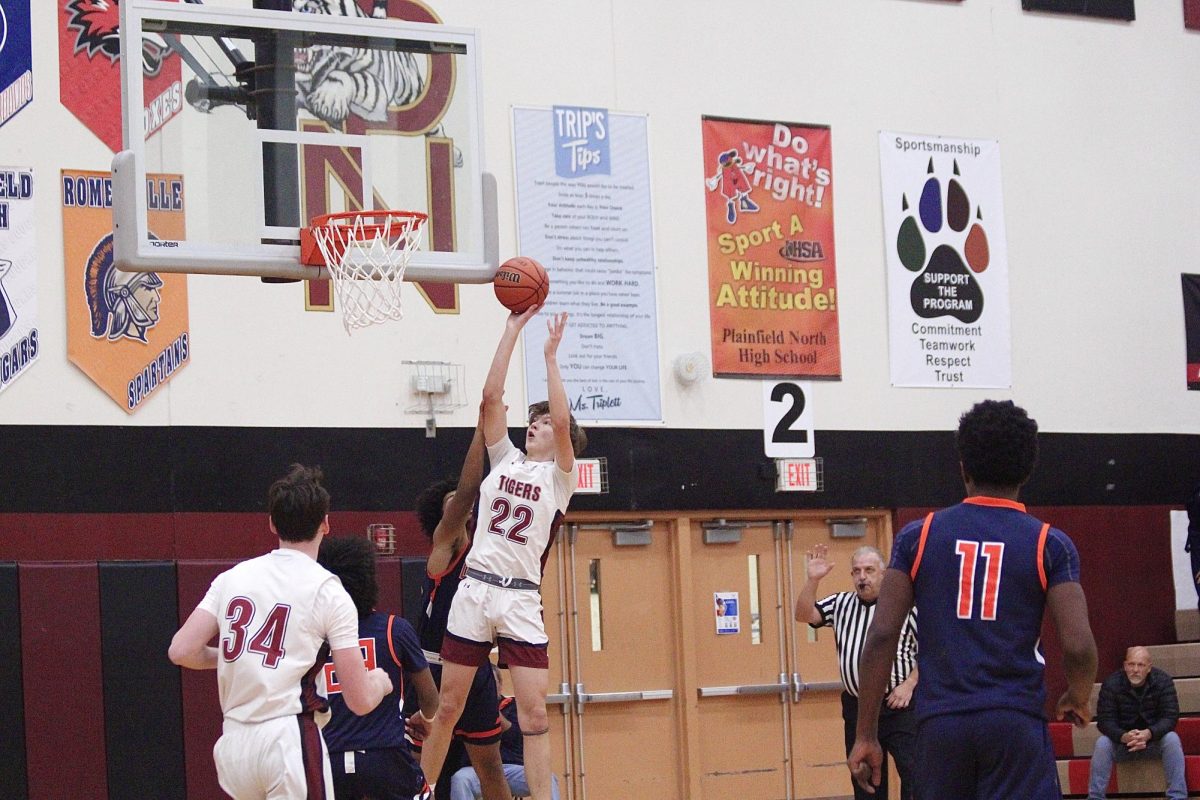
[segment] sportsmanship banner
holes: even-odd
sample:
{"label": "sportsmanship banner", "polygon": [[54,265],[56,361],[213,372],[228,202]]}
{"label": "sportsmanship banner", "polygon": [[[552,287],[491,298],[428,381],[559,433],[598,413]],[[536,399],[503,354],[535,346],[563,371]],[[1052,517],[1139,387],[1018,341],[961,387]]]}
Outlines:
{"label": "sportsmanship banner", "polygon": [[552,285],[542,313],[525,327],[525,370],[527,395],[532,401],[546,397],[545,341],[548,336],[543,313],[570,312],[568,327],[557,354],[572,413],[580,421],[658,421],[662,419],[647,116],[588,107],[556,106],[549,108],[514,108],[513,114],[519,253],[538,259],[548,271]]}
{"label": "sportsmanship banner", "polygon": [[834,238],[831,132],[828,127],[707,117],[703,119],[711,333],[714,375],[723,376],[841,378]]}
{"label": "sportsmanship banner", "polygon": [[33,91],[30,10],[30,0],[0,0],[0,126],[6,122],[33,100]]}
{"label": "sportsmanship banner", "polygon": [[1182,274],[1182,283],[1186,339],[1187,385],[1188,390],[1200,390],[1200,275]]}
{"label": "sportsmanship banner", "polygon": [[[62,170],[61,185],[69,359],[130,415],[190,360],[186,275],[123,272],[113,267],[112,184],[110,173]],[[150,238],[175,241],[184,239],[184,191],[182,175],[147,175]]]}
{"label": "sportsmanship banner", "polygon": [[0,167],[0,392],[6,389],[35,362],[41,353],[37,321],[37,255],[34,232],[34,185],[32,168]]}
{"label": "sportsmanship banner", "polygon": [[903,387],[997,388],[1011,386],[1011,345],[1007,255],[998,142],[880,132],[880,149],[888,294],[891,384]]}

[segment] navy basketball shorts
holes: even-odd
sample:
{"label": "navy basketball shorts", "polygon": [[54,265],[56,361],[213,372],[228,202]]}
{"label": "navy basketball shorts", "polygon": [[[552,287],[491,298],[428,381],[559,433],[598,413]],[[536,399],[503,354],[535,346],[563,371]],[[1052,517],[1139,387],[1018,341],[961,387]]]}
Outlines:
{"label": "navy basketball shorts", "polygon": [[980,800],[1062,800],[1052,746],[1046,723],[1042,718],[1009,709],[989,709],[958,714],[937,715],[922,721],[918,724],[916,762],[920,767],[916,788],[916,800],[946,800],[950,798]]}
{"label": "navy basketball shorts", "polygon": [[[490,663],[478,669],[467,697],[462,714],[454,730],[455,736],[466,743],[473,745],[489,745],[499,741],[501,733],[499,710],[499,697],[494,673]],[[430,663],[430,670],[436,684],[440,687],[442,666]],[[419,751],[420,742],[411,742]]]}
{"label": "navy basketball shorts", "polygon": [[386,748],[384,749],[330,753],[330,762],[335,790],[335,797],[339,800],[359,800],[365,798],[376,800],[413,800],[424,795],[428,788],[423,773],[411,753],[405,748]]}

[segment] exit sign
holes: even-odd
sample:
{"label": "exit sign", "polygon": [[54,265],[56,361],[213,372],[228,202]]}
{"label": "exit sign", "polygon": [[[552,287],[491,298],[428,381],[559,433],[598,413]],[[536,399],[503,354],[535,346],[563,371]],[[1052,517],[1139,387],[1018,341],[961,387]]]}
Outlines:
{"label": "exit sign", "polygon": [[578,479],[576,490],[576,494],[606,494],[608,491],[607,458],[597,458],[581,459],[577,458],[575,462],[577,467]]}
{"label": "exit sign", "polygon": [[777,472],[776,491],[800,491],[815,492],[823,489],[823,467],[821,458],[781,458],[775,460]]}

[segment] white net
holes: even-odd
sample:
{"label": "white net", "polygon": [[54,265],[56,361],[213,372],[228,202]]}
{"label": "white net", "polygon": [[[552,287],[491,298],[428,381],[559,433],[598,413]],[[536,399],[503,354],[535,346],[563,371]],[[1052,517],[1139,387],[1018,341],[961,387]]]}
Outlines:
{"label": "white net", "polygon": [[344,326],[348,333],[360,328],[402,317],[400,287],[410,257],[419,247],[427,216],[418,212],[369,211],[331,216],[312,230],[334,288],[335,304],[342,312]]}

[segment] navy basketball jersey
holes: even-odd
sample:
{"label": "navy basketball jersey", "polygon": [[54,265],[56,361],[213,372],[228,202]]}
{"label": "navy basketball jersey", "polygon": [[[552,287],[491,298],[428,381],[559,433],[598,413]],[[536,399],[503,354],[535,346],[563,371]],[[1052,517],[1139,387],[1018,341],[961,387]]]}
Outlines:
{"label": "navy basketball jersey", "polygon": [[1027,514],[1022,503],[989,497],[969,497],[961,504],[938,511],[905,527],[896,539],[890,567],[904,571],[913,580],[914,602],[920,613],[918,664],[920,672],[914,703],[918,718],[992,708],[1010,709],[1042,717],[1045,697],[1040,639],[1047,589],[1060,583],[1079,580],[1079,557],[1071,540],[1063,533]]}
{"label": "navy basketball jersey", "polygon": [[455,556],[445,570],[437,575],[426,574],[422,595],[423,612],[418,625],[418,634],[421,647],[429,653],[440,653],[453,598],[464,575],[464,559],[470,548],[470,544]]}
{"label": "navy basketball jersey", "polygon": [[428,666],[411,625],[401,617],[375,612],[359,621],[360,644],[367,669],[378,667],[384,669],[392,681],[393,691],[370,713],[359,717],[347,708],[338,685],[332,661],[327,663],[324,676],[330,708],[330,718],[322,732],[329,751],[334,753],[385,748],[406,748],[405,727],[401,706],[404,693],[403,672],[419,672]]}

